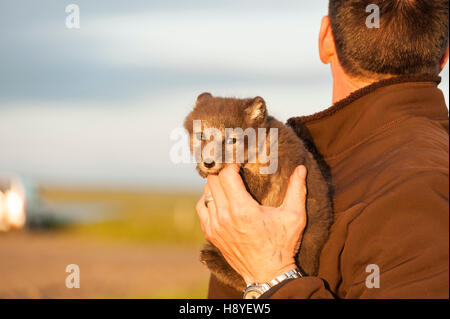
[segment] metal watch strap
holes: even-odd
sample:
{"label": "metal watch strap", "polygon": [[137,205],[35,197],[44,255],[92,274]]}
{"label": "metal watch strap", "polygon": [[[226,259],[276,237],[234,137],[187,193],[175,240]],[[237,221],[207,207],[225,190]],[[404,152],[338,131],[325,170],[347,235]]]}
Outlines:
{"label": "metal watch strap", "polygon": [[293,269],[273,279],[266,283],[257,284],[259,283],[248,284],[247,287],[244,291],[244,298],[245,298],[248,291],[253,288],[253,289],[257,289],[260,293],[261,295],[266,292],[273,287],[288,279],[293,279],[303,277],[302,273],[297,269]]}

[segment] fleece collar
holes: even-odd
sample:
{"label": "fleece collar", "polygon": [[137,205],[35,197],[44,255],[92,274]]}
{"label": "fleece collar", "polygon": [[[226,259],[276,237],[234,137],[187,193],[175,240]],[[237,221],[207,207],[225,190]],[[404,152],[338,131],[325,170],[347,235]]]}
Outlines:
{"label": "fleece collar", "polygon": [[442,91],[436,87],[442,79],[438,76],[403,76],[380,81],[355,91],[347,97],[322,111],[311,115],[291,118],[287,123],[292,126],[306,126],[320,154],[327,160],[334,159],[354,147],[386,129],[408,118],[416,116],[425,117],[435,120],[448,121],[448,111]]}

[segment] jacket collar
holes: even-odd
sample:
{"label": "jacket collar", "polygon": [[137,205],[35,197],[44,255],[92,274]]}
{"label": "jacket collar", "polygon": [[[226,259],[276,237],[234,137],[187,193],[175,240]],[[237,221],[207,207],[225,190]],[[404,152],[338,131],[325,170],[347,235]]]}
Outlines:
{"label": "jacket collar", "polygon": [[344,99],[336,103],[332,106],[322,111],[311,115],[292,118],[288,120],[288,125],[303,125],[307,127],[318,150],[326,160],[331,159],[351,148],[361,143],[378,132],[407,118],[416,116],[425,117],[435,120],[448,121],[448,112],[442,91],[436,87],[440,82],[441,78],[437,76],[419,76],[415,77],[405,76],[379,81],[354,92]]}

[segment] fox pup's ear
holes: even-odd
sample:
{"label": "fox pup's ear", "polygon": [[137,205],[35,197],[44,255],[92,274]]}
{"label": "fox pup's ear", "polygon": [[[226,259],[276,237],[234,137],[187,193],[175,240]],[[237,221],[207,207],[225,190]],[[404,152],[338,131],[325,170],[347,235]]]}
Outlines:
{"label": "fox pup's ear", "polygon": [[203,100],[206,100],[212,98],[212,96],[209,92],[205,92],[201,94],[197,97],[197,103]]}
{"label": "fox pup's ear", "polygon": [[263,122],[266,118],[267,114],[266,109],[266,105],[264,99],[258,96],[251,100],[247,107],[246,107],[245,111],[250,121],[259,123]]}

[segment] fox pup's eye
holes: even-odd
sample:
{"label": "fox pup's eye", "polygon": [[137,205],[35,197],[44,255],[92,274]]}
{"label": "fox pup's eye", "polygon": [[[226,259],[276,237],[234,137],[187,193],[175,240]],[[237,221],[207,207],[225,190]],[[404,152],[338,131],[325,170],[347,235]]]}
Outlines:
{"label": "fox pup's eye", "polygon": [[206,140],[206,136],[202,133],[204,132],[200,132],[196,133],[196,138],[199,140]]}
{"label": "fox pup's eye", "polygon": [[227,138],[225,142],[227,144],[236,144],[237,140],[236,138],[232,137],[228,138]]}

